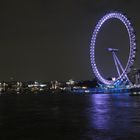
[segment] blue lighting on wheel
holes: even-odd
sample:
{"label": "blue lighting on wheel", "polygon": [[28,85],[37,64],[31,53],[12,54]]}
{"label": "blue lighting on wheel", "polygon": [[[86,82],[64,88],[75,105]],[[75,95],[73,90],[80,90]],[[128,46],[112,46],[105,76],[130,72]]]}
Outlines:
{"label": "blue lighting on wheel", "polygon": [[[92,69],[95,75],[98,79],[100,81],[106,85],[113,85],[120,83],[121,80],[122,82],[124,78],[130,69],[130,66],[132,66],[134,62],[135,54],[136,44],[135,39],[136,41],[134,31],[133,26],[132,28],[130,21],[127,19],[128,18],[121,13],[117,12],[112,12],[110,13],[109,13],[102,17],[99,21],[95,27],[95,29],[94,29],[91,41],[90,48],[90,57]],[[129,41],[130,47],[129,56],[125,69],[124,67],[124,71],[120,74],[121,75],[117,77],[115,81],[113,80],[108,80],[103,77],[102,76],[99,72],[98,68],[95,61],[95,52],[96,40],[98,33],[100,30],[103,24],[109,20],[109,19],[113,19],[111,18],[115,18],[121,21],[125,26],[127,30],[129,37]]]}

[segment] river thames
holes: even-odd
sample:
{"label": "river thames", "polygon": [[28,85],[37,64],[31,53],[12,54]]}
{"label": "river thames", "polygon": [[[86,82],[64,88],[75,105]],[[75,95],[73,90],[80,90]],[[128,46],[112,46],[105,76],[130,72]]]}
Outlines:
{"label": "river thames", "polygon": [[12,139],[17,140],[44,140],[42,139],[51,140],[112,140],[125,140],[123,139],[132,140],[140,140],[140,96],[134,97],[130,96],[127,94],[98,94],[80,95],[67,94],[63,95],[0,95],[0,140],[8,140]]}

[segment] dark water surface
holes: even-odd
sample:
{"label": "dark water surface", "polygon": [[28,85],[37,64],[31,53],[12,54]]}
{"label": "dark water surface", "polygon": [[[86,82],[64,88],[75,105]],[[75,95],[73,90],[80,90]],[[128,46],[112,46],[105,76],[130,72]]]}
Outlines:
{"label": "dark water surface", "polygon": [[0,95],[0,140],[12,140],[10,139],[19,140],[140,140],[140,97],[133,97],[126,94],[99,94],[101,95],[96,94],[92,95],[23,95]]}

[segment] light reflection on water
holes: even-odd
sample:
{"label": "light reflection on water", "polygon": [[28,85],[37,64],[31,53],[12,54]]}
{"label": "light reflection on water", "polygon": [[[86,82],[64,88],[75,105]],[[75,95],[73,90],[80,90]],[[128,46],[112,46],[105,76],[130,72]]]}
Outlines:
{"label": "light reflection on water", "polygon": [[95,95],[97,96],[92,96],[92,104],[91,113],[92,111],[90,118],[91,116],[91,123],[94,127],[95,125],[95,128],[100,129],[107,129],[109,128],[109,124],[110,116],[108,114],[110,110],[109,103],[108,105],[109,100],[108,102],[109,98],[109,95],[105,95],[101,96],[99,95]]}
{"label": "light reflection on water", "polygon": [[[107,94],[101,95],[95,94],[97,95],[92,95],[91,99],[92,107],[91,106],[88,110],[90,121],[91,128],[88,134],[90,134],[93,139],[98,140],[103,140],[101,139],[107,140],[118,139],[122,140],[125,139],[129,140],[134,139],[140,139],[140,133],[139,135],[140,127],[140,99],[139,97],[135,98],[136,97],[131,97],[127,94],[110,94],[112,95]],[[97,131],[96,136],[94,135],[92,130]]]}
{"label": "light reflection on water", "polygon": [[89,95],[42,95],[8,96],[0,96],[0,140],[12,139],[23,140],[40,140],[44,139],[53,140],[59,139],[64,140],[126,140],[140,140],[140,97],[132,97],[127,94],[91,94]]}

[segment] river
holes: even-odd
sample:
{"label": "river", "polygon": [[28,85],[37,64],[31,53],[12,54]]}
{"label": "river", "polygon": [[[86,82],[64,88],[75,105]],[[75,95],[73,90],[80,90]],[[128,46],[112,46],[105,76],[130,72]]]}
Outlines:
{"label": "river", "polygon": [[0,95],[0,140],[12,140],[10,139],[19,140],[126,140],[140,140],[140,96],[134,97],[127,94],[97,94],[75,95],[71,94],[57,95],[36,95]]}

